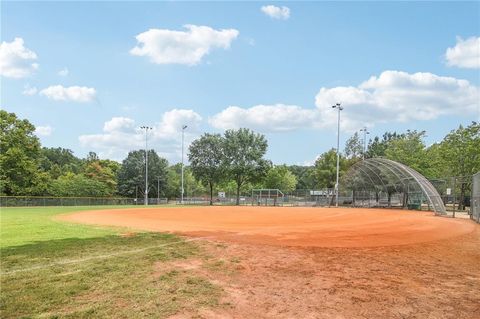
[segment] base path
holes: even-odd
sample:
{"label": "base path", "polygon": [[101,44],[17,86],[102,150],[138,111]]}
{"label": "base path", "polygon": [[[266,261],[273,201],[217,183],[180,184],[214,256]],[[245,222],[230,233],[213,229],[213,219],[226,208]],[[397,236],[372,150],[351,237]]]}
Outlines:
{"label": "base path", "polygon": [[290,207],[213,206],[197,206],[193,207],[163,207],[83,211],[62,216],[61,220],[96,225],[120,226],[138,230],[170,232],[190,236],[210,236],[216,239],[243,243],[309,247],[372,247],[410,244],[433,241],[455,237],[472,232],[476,225],[471,221],[434,216],[433,212],[425,212],[385,209],[335,208]]}

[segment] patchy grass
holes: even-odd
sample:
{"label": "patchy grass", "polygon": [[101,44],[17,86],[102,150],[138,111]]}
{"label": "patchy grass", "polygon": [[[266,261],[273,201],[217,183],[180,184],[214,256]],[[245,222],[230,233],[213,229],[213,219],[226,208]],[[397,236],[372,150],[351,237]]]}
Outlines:
{"label": "patchy grass", "polygon": [[167,317],[176,313],[186,311],[194,314],[198,309],[217,306],[222,290],[200,275],[187,271],[180,271],[166,267],[164,274],[159,265],[177,259],[185,259],[193,256],[202,257],[204,253],[200,247],[193,242],[187,242],[175,235],[154,233],[139,233],[128,236],[118,236],[119,230],[114,229],[65,224],[52,219],[55,215],[78,209],[74,208],[2,209],[1,232],[1,279],[0,318],[89,318],[93,317],[112,318],[130,318]]}

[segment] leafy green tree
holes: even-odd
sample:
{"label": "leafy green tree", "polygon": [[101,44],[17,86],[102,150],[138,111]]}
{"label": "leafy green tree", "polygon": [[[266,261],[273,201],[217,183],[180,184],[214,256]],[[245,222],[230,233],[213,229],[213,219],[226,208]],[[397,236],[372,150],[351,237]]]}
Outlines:
{"label": "leafy green tree", "polygon": [[432,175],[429,173],[430,165],[427,158],[426,149],[423,139],[425,136],[425,131],[408,131],[399,138],[392,139],[388,142],[385,154],[387,158],[404,164],[416,170],[426,176]]}
{"label": "leafy green tree", "polygon": [[266,188],[274,189],[278,189],[285,193],[289,193],[296,189],[297,179],[295,175],[288,169],[286,165],[277,165],[279,166],[274,166],[270,168],[266,175],[264,183]]}
{"label": "leafy green tree", "polygon": [[[165,191],[165,196],[169,198],[179,198],[181,195],[181,163],[178,163],[169,167],[168,168],[168,173],[167,183]],[[184,170],[184,196],[189,197],[200,196],[205,194],[206,190],[202,183],[195,178],[190,167],[185,165]]]}
{"label": "leafy green tree", "polygon": [[[336,183],[336,168],[337,154],[335,149],[331,149],[318,157],[315,163],[315,176],[318,184],[317,185],[321,188],[334,188]],[[347,169],[347,162],[345,158],[340,155],[340,160],[339,164],[340,170],[340,178]]]}
{"label": "leafy green tree", "polygon": [[[102,165],[102,161],[97,160],[95,161],[91,161],[86,163],[84,171],[84,175],[90,179],[95,180],[104,184],[106,189],[108,190],[108,195],[113,195],[116,191],[117,183],[115,174],[112,170],[108,165]],[[103,162],[105,164],[109,162]]]}
{"label": "leafy green tree", "polygon": [[73,155],[73,151],[61,147],[55,148],[51,148],[43,147],[41,150],[41,158],[40,167],[45,171],[50,173],[53,178],[57,178],[63,174],[67,172],[72,172],[76,174],[80,173],[82,168],[82,160]]}
{"label": "leafy green tree", "polygon": [[48,178],[40,173],[39,167],[40,161],[40,143],[38,139],[35,135],[35,127],[27,120],[18,119],[15,114],[0,110],[0,174],[1,186],[0,193],[8,195],[42,195],[46,188],[45,182]]}
{"label": "leafy green tree", "polygon": [[[118,171],[118,175],[117,186],[119,194],[126,197],[135,197],[137,188],[139,196],[145,194],[145,152],[140,150],[129,152],[127,158],[123,160],[121,167]],[[148,193],[149,197],[157,197],[157,184],[160,180],[160,195],[165,198],[168,174],[167,170],[168,166],[168,162],[166,159],[159,157],[157,153],[153,150],[148,150],[148,174],[149,178],[148,183]]]}
{"label": "leafy green tree", "polygon": [[370,140],[368,145],[366,154],[366,158],[379,157],[387,156],[386,155],[386,149],[387,149],[390,142],[394,140],[403,138],[405,134],[399,134],[395,132],[387,132],[383,134],[382,139],[377,136],[372,140]]}
{"label": "leafy green tree", "polygon": [[297,184],[296,189],[313,189],[315,188],[317,183],[315,177],[315,171],[314,166],[305,166],[293,165],[288,167],[290,171],[294,174],[297,180]]}
{"label": "leafy green tree", "polygon": [[225,157],[225,166],[229,175],[235,182],[237,187],[236,194],[236,204],[239,205],[240,201],[240,191],[242,186],[246,183],[254,183],[261,180],[265,175],[269,166],[269,162],[263,158],[266,152],[268,145],[264,135],[258,134],[246,128],[242,128],[237,130],[226,130],[225,135],[224,151]]}
{"label": "leafy green tree", "polygon": [[349,138],[346,142],[345,148],[344,152],[346,157],[350,159],[353,158],[359,158],[362,156],[363,152],[363,142],[360,138],[358,132],[355,132],[354,135]]}
{"label": "leafy green tree", "polygon": [[224,160],[225,162],[224,150],[225,140],[218,134],[210,134],[206,133],[197,140],[193,141],[189,148],[189,153],[188,155],[192,172],[196,179],[200,180],[209,189],[210,197],[210,205],[213,205],[213,193],[215,185],[222,181],[225,175],[225,171]]}
{"label": "leafy green tree", "polygon": [[465,194],[471,187],[471,176],[480,170],[480,124],[476,122],[472,122],[468,127],[463,127],[461,124],[458,129],[451,131],[440,144],[440,151],[444,164],[451,176],[461,177],[460,190],[459,209],[463,209],[463,206]]}
{"label": "leafy green tree", "polygon": [[75,174],[71,172],[67,172],[65,175],[61,176],[57,179],[52,181],[49,190],[50,193],[60,197],[65,196],[88,197],[103,197],[111,195],[109,190],[105,184],[101,182],[87,177],[81,174]]}

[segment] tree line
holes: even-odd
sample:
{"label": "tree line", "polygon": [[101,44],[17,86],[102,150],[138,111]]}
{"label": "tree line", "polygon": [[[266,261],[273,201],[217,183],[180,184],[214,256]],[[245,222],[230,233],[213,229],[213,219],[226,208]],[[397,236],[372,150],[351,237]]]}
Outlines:
{"label": "tree line", "polygon": [[[19,119],[15,114],[0,110],[0,194],[14,196],[26,195],[41,196],[143,197],[145,190],[145,150],[132,150],[122,162],[99,158],[93,151],[84,158],[76,157],[70,149],[42,147],[35,133],[35,127],[26,119]],[[280,189],[284,194],[302,189],[334,188],[336,172],[336,150],[332,149],[320,154],[313,165],[275,165],[265,157],[269,145],[264,135],[243,128],[236,130],[227,130],[223,135],[206,133],[193,142],[188,149],[189,164],[184,167],[185,197],[208,195],[212,202],[217,191],[224,191],[234,195],[238,204],[241,195],[255,188]],[[365,156],[367,158],[381,156],[406,164],[431,179],[452,176],[470,176],[480,170],[480,124],[473,122],[466,127],[460,126],[445,136],[442,141],[427,146],[424,141],[426,135],[425,131],[390,132],[370,139],[364,155],[363,142],[356,132],[347,141],[340,155],[340,175],[344,175],[350,167]],[[171,164],[152,150],[148,150],[149,173],[148,196],[178,198],[181,194],[181,163]],[[467,181],[458,185],[462,197],[468,192],[470,186]]]}

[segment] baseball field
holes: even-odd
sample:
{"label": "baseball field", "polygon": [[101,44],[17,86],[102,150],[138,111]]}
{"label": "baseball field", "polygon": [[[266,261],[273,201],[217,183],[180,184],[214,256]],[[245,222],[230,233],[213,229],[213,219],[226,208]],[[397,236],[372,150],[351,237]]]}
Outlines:
{"label": "baseball field", "polygon": [[431,213],[400,210],[294,207],[243,207],[165,206],[153,208],[124,207],[6,208],[1,210],[1,314],[2,318],[238,318],[264,318],[478,318],[480,311],[479,295],[480,287],[480,226],[469,220],[438,217]]}

